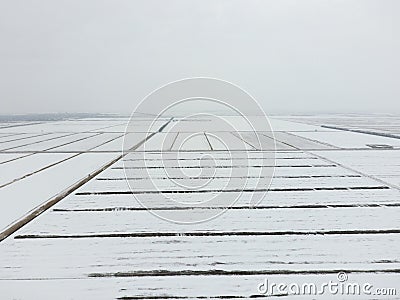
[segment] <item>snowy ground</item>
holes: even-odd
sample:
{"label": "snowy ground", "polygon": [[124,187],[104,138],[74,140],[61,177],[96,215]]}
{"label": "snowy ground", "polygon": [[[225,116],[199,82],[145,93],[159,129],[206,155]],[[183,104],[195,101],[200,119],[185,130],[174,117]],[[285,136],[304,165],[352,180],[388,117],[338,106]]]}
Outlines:
{"label": "snowy ground", "polygon": [[[168,125],[145,140],[146,134],[140,124],[125,133],[127,118],[88,118],[54,121],[0,123],[0,233],[0,299],[114,299],[247,298],[259,296],[258,286],[266,279],[275,283],[314,283],[319,286],[331,280],[338,282],[337,273],[343,271],[349,276],[343,283],[371,283],[371,295],[360,294],[360,299],[400,299],[400,119],[392,116],[362,116],[330,115],[326,116],[284,116],[271,118],[272,132],[261,132],[259,146],[243,124],[231,118],[243,132],[220,132],[209,124],[206,133],[191,137],[193,132],[174,130],[174,124],[178,119],[158,121],[156,128]],[[397,296],[378,296],[376,288],[397,288]],[[215,217],[208,221],[182,225],[164,219],[194,221]],[[249,205],[253,194],[261,197],[255,208]],[[133,151],[124,156],[122,150],[127,140]],[[192,128],[201,127],[206,120],[193,121]],[[228,141],[230,151],[224,150],[224,145],[216,137]],[[284,293],[274,291],[275,296],[292,298]],[[189,191],[185,186],[193,184],[201,187]],[[275,165],[271,186],[268,177]],[[261,167],[265,181],[259,181]],[[326,293],[322,297],[330,299],[333,295]],[[309,295],[295,297],[309,300]],[[337,297],[353,299],[355,295]]]}

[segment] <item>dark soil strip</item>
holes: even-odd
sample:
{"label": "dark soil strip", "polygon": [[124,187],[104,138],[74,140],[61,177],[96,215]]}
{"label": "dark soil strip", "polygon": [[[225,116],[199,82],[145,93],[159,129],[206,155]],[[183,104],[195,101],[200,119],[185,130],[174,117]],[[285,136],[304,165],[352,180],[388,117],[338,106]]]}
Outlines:
{"label": "dark soil strip", "polygon": [[33,123],[22,123],[21,125],[21,123],[0,127],[0,129],[11,128],[18,127],[29,126],[33,125],[44,124],[44,122],[37,122]]}
{"label": "dark soil strip", "polygon": [[260,298],[281,297],[285,297],[289,295],[287,294],[276,294],[270,295],[254,294],[249,296],[233,295],[226,295],[204,296],[180,296],[166,295],[156,296],[158,295],[150,296],[143,295],[139,296],[125,296],[117,298],[119,300],[137,300],[141,299],[146,300],[151,300],[172,299],[239,299]]}
{"label": "dark soil strip", "polygon": [[7,186],[24,179],[31,176],[48,169],[64,162],[76,157],[81,154],[76,154],[72,156],[71,156],[53,163],[45,166],[39,169],[29,173],[23,175],[8,182],[1,185],[0,184],[0,188],[6,187]]}
{"label": "dark soil strip", "polygon": [[63,199],[67,196],[72,193],[77,189],[85,184],[99,174],[105,170],[120,159],[122,157],[118,157],[94,172],[90,174],[86,177],[73,185],[66,190],[60,193],[60,194],[31,211],[28,215],[13,224],[0,233],[0,242],[15,232],[47,210]]}
{"label": "dark soil strip", "polygon": [[137,300],[141,299],[145,300],[149,300],[170,299],[246,299],[250,297],[245,296],[231,296],[227,295],[215,296],[170,296],[166,295],[164,296],[148,296],[144,295],[142,296],[127,296],[116,298],[119,300]]}
{"label": "dark soil strip", "polygon": [[[143,156],[142,158],[134,159],[126,159],[123,161],[144,161],[142,160],[150,161],[193,161],[202,160],[207,161],[212,160],[210,161],[219,160],[230,160],[234,161],[239,160],[251,160],[261,159],[263,160],[267,158],[263,157],[224,157],[206,158],[208,157],[203,158],[199,157],[187,158],[148,158]],[[319,159],[316,157],[282,157],[278,158],[274,157],[270,157],[269,159],[276,160],[293,160],[302,159],[300,160],[307,159]]]}
{"label": "dark soil strip", "polygon": [[303,151],[306,153],[312,155],[325,161],[328,163],[335,164],[339,167],[340,167],[349,171],[367,178],[369,178],[375,181],[397,190],[400,191],[400,186],[398,185],[387,182],[373,175],[368,174],[357,170],[351,167],[347,166],[318,154],[307,151]]}
{"label": "dark soil strip", "polygon": [[[354,151],[358,150],[373,151],[377,150],[369,147],[367,148],[361,148],[353,149],[355,148],[332,149],[318,149],[306,150],[309,151],[315,152],[324,151],[322,152],[331,151],[350,151],[348,150]],[[52,151],[34,151],[40,153],[40,152],[51,153],[75,153],[80,151],[59,151],[56,150]],[[155,150],[146,150],[145,152],[149,154],[155,154],[160,155],[167,152],[166,150],[157,151]],[[90,151],[96,153],[118,153],[122,150],[102,150],[100,151]],[[5,153],[30,153],[33,151],[21,150],[10,150]],[[184,150],[179,151],[182,152],[199,155],[203,153],[198,151]],[[278,150],[274,151],[263,151],[268,152],[285,153],[288,151],[286,150]],[[143,156],[144,151],[140,150],[136,150],[135,153]],[[223,153],[228,151],[220,150],[214,150],[214,154],[216,152]],[[239,150],[232,150],[229,152],[244,152]],[[400,147],[392,149],[390,149],[396,151],[400,150]],[[210,154],[211,150],[207,153]],[[109,133],[115,133],[114,131]],[[250,149],[245,151],[251,151]],[[298,152],[298,150],[293,150]],[[170,152],[173,153],[177,151]]]}
{"label": "dark soil strip", "polygon": [[[9,226],[4,230],[0,234],[0,242],[2,241],[30,222],[44,212],[59,202],[67,196],[91,180],[96,176],[123,158],[127,154],[121,154],[114,159],[82,179],[70,187],[53,198],[47,201],[34,209],[21,219]],[[139,147],[149,139],[157,133],[152,133],[140,142],[131,148],[130,151],[133,151]],[[172,117],[169,121],[160,128],[159,132],[172,121]]]}
{"label": "dark soil strip", "polygon": [[[262,150],[260,149],[259,149],[252,144],[248,141],[242,138],[240,134],[238,135],[234,134],[236,133],[231,132],[232,135],[239,139],[243,142],[250,146],[251,147],[255,150]],[[275,149],[275,144],[274,147]]]}
{"label": "dark soil strip", "polygon": [[173,118],[170,118],[168,121],[159,128],[158,132],[162,132],[168,125],[171,121],[172,123]]}
{"label": "dark soil strip", "polygon": [[13,139],[5,141],[1,141],[0,144],[10,142],[21,140],[32,138],[36,137],[43,136],[51,134],[52,133],[41,133],[43,134],[30,135],[26,136],[26,135],[23,137]]}
{"label": "dark soil strip", "polygon": [[335,126],[321,125],[321,127],[325,128],[352,132],[365,134],[377,136],[386,137],[391,138],[400,139],[400,136],[389,133],[387,133],[372,131],[356,129],[352,129],[348,128],[340,127]]}
{"label": "dark soil strip", "polygon": [[96,133],[94,134],[86,137],[80,138],[76,140],[69,142],[58,145],[45,149],[43,150],[46,151],[52,150],[63,146],[69,145],[83,140],[84,140],[99,136],[100,135],[104,134],[102,133]]}
{"label": "dark soil strip", "polygon": [[28,157],[35,154],[42,153],[46,153],[46,152],[66,145],[75,143],[76,142],[94,137],[95,137],[102,134],[103,133],[97,133],[88,137],[81,138],[70,142],[59,145],[45,149],[40,152],[36,151],[33,151],[32,153],[15,158],[5,161],[1,162],[0,164],[4,164],[7,163],[24,158]]}
{"label": "dark soil strip", "polygon": [[124,123],[120,123],[118,124],[112,125],[99,128],[97,128],[92,130],[86,131],[89,132],[97,132],[97,131],[106,129],[119,126],[124,125],[126,124]]}
{"label": "dark soil strip", "polygon": [[149,194],[176,194],[183,193],[181,194],[190,193],[230,193],[253,192],[285,192],[308,191],[347,190],[370,190],[387,189],[391,189],[386,186],[356,186],[354,187],[327,187],[305,188],[281,188],[259,189],[237,189],[215,190],[176,190],[148,190],[126,191],[109,191],[87,192],[79,192],[75,194],[78,195],[84,196],[88,195],[110,195]]}
{"label": "dark soil strip", "polygon": [[[101,181],[114,181],[137,180],[168,180],[175,179],[173,180],[186,179],[200,180],[203,179],[230,179],[241,178],[252,179],[271,178],[270,176],[247,176],[243,177],[233,176],[210,176],[208,177],[150,177],[152,178],[146,177],[133,177],[127,178],[123,177],[107,178],[96,178],[96,180]],[[359,175],[296,175],[290,176],[273,176],[272,178],[291,179],[300,179],[321,178],[359,178],[363,176]]]}
{"label": "dark soil strip", "polygon": [[272,231],[268,232],[262,231],[231,231],[227,232],[207,231],[181,232],[144,232],[122,233],[104,233],[60,235],[56,234],[27,234],[15,236],[15,239],[60,239],[83,238],[137,238],[160,237],[205,237],[244,236],[297,236],[320,235],[361,235],[384,234],[400,234],[400,229],[388,229],[384,230],[334,230],[326,231],[322,230],[314,231]]}
{"label": "dark soil strip", "polygon": [[36,154],[37,153],[33,152],[25,155],[19,156],[15,158],[10,159],[2,162],[0,162],[0,166],[2,164],[4,164],[17,160],[27,157],[31,156],[32,155]]}
{"label": "dark soil strip", "polygon": [[[286,134],[292,136],[301,140],[309,141],[313,143],[320,144],[331,148],[332,149],[340,149],[340,147],[335,146],[331,144],[325,142],[321,142],[321,141],[309,138],[297,135],[290,132],[286,132]],[[302,150],[297,147],[294,148],[296,148],[300,150]],[[291,146],[293,147],[295,146]]]}
{"label": "dark soil strip", "polygon": [[212,207],[208,206],[201,207],[197,206],[173,207],[118,207],[96,208],[68,209],[53,209],[54,212],[98,212],[131,211],[145,211],[149,210],[160,211],[188,210],[208,210],[212,209],[221,210],[247,210],[251,209],[255,210],[278,209],[315,209],[348,208],[369,208],[392,207],[400,207],[400,203],[368,203],[366,204],[306,204],[302,205],[270,206],[228,206],[224,207],[220,206],[216,206]]}
{"label": "dark soil strip", "polygon": [[[76,153],[76,154],[61,160],[48,165],[41,168],[30,173],[28,173],[20,177],[14,179],[4,184],[0,185],[0,188],[2,188],[9,185],[19,181],[36,174],[50,168],[69,160],[70,160],[85,153],[87,151],[83,151]],[[123,136],[124,135],[119,136],[111,139],[99,145],[97,145],[89,149],[90,150],[98,147],[113,141],[114,140]],[[90,136],[92,137],[97,136],[102,134],[100,133],[98,134],[93,135],[95,136]],[[73,142],[67,143],[65,144],[70,144],[75,142],[77,141],[73,141]],[[37,153],[32,153],[31,155],[36,154]],[[29,156],[31,156],[30,155],[26,155]]]}
{"label": "dark soil strip", "polygon": [[355,273],[362,273],[360,274],[370,273],[393,274],[400,273],[400,269],[340,269],[318,270],[217,270],[183,270],[179,271],[161,270],[138,271],[126,272],[104,273],[92,273],[88,274],[88,277],[98,277],[102,278],[106,277],[138,277],[173,276],[238,276],[261,275],[317,275],[336,274],[340,272],[345,272],[346,274]]}
{"label": "dark soil strip", "polygon": [[206,139],[211,150],[212,152],[214,150],[210,141],[206,133],[205,132],[203,133]]}
{"label": "dark soil strip", "polygon": [[18,137],[29,136],[29,134],[23,133],[0,133],[0,143],[10,141],[7,139],[12,139]]}
{"label": "dark soil strip", "polygon": [[99,147],[114,141],[118,139],[123,137],[125,135],[123,134],[121,135],[119,135],[98,145],[95,146],[83,152],[86,152],[84,153],[89,152],[87,153],[91,152],[95,152],[91,150],[93,150]]}
{"label": "dark soil strip", "polygon": [[78,133],[71,133],[67,134],[50,138],[38,141],[25,144],[8,148],[2,149],[1,150],[1,151],[5,151],[19,148],[31,145],[39,144],[44,142],[59,139],[64,137],[73,136],[71,135],[75,135]]}
{"label": "dark soil strip", "polygon": [[[216,153],[224,154],[229,154],[229,152],[239,153],[242,152],[248,152],[253,154],[261,152],[270,153],[284,153],[291,152],[298,153],[307,151],[318,152],[325,152],[350,151],[369,150],[376,151],[376,149],[369,147],[359,147],[337,148],[332,149],[330,148],[323,149],[319,148],[310,148],[304,149],[294,148],[291,146],[294,149],[275,149],[277,150],[269,149],[256,150],[251,149],[241,150],[242,149],[221,150],[216,149],[213,151],[209,150],[206,152],[208,150],[173,150],[168,152],[174,153],[178,152],[183,153],[189,153],[193,154],[193,153],[197,154],[206,153],[210,154],[211,152]],[[154,154],[159,154],[166,153],[166,150],[156,150],[147,150],[146,151],[140,150],[137,151],[138,153],[143,152]],[[394,146],[391,150],[400,150],[400,146]],[[387,148],[383,150],[388,150]]]}
{"label": "dark soil strip", "polygon": [[179,133],[180,132],[177,132],[174,139],[173,140],[173,141],[170,146],[168,150],[169,151],[171,151],[178,137]]}
{"label": "dark soil strip", "polygon": [[[363,176],[374,180],[380,182],[378,183],[384,184],[391,187],[391,188],[396,189],[400,191],[400,187],[398,185],[392,184],[374,176],[359,171],[355,169],[342,164],[338,163],[335,161],[327,158],[321,155],[316,154],[313,150],[309,149],[303,149],[303,150],[297,147],[294,147],[298,150],[301,151],[306,154],[316,157],[325,161],[329,163],[335,164],[337,166],[347,170]],[[361,150],[359,149],[353,148],[355,149],[350,148],[349,150]],[[301,137],[292,133],[290,134],[294,136]],[[347,148],[341,148],[341,150],[346,150],[347,152]],[[368,147],[369,149],[373,150],[375,149],[372,149]],[[337,150],[339,149],[335,149],[333,150]]]}
{"label": "dark soil strip", "polygon": [[166,167],[162,166],[134,167],[113,167],[112,169],[116,170],[131,169],[185,169],[214,168],[265,168],[301,168],[322,167],[320,168],[327,167],[335,167],[337,166],[333,164],[327,165],[329,164],[324,164],[322,165],[237,165],[225,166],[221,165],[213,166],[180,166]]}
{"label": "dark soil strip", "polygon": [[0,133],[0,140],[4,138],[9,138],[13,136],[23,135],[26,133]]}
{"label": "dark soil strip", "polygon": [[[47,151],[39,150],[34,151],[30,150],[22,151],[23,150],[19,151],[10,151],[4,152],[0,151],[0,155],[1,153],[14,154],[29,154],[33,152],[36,154],[37,153],[46,153],[48,154],[53,153],[57,153],[66,154],[70,153],[74,154],[79,153],[121,153],[121,150],[73,150],[63,151],[51,150]],[[101,144],[96,146],[97,147],[101,146]],[[106,142],[107,143],[111,141]]]}

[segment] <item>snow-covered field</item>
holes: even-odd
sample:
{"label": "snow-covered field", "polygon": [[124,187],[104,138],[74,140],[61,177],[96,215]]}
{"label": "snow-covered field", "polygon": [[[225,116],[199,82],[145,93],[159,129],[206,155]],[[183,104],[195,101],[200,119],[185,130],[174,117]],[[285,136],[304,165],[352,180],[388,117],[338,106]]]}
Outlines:
{"label": "snow-covered field", "polygon": [[[139,124],[125,132],[128,117],[109,117],[37,122],[0,123],[0,238],[0,299],[116,299],[247,298],[259,296],[258,285],[267,279],[271,282],[322,284],[331,280],[338,282],[337,273],[343,271],[349,276],[343,283],[372,284],[371,292],[375,294],[377,288],[397,288],[397,296],[359,295],[360,299],[400,299],[400,120],[392,116],[322,116],[277,116],[270,119],[273,132],[259,132],[257,140],[234,116],[229,120],[239,128],[238,132],[220,132],[209,123],[206,131],[199,134],[173,129],[179,118],[159,120],[153,135],[146,134],[146,127]],[[193,120],[193,128],[201,127],[208,120]],[[310,299],[310,295],[296,295],[296,299]],[[273,292],[276,297],[289,296],[285,293]],[[326,293],[317,297],[333,298],[332,294]],[[356,296],[339,294],[338,299]],[[259,200],[254,207],[252,202],[254,195]]]}

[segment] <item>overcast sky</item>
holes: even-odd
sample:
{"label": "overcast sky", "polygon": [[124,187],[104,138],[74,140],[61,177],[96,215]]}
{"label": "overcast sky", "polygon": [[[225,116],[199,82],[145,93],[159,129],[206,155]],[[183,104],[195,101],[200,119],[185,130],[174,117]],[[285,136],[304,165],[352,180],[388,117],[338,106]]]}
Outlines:
{"label": "overcast sky", "polygon": [[267,113],[338,112],[400,112],[400,1],[376,0],[306,0],[302,1],[206,0],[40,0],[36,1],[18,0],[0,0],[0,114],[16,113],[65,112],[117,112],[129,114],[144,96],[161,85],[183,78],[201,76],[214,77],[230,81],[246,89],[261,103]]}

